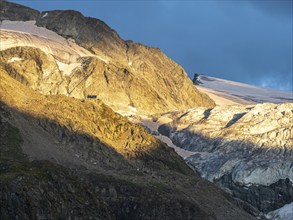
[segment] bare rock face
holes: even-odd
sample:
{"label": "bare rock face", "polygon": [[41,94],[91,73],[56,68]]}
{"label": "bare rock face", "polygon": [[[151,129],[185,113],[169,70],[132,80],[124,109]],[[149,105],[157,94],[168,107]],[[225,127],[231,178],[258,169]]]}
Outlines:
{"label": "bare rock face", "polygon": [[120,38],[118,34],[102,21],[97,19],[84,17],[80,12],[70,10],[64,11],[55,10],[53,11],[45,11],[42,15],[46,14],[46,16],[42,16],[36,20],[36,25],[39,26],[44,27],[55,32],[60,35],[66,38],[72,38],[77,43],[83,47],[94,53],[99,53],[101,52],[107,56],[119,62],[126,63],[126,45],[124,41]]}
{"label": "bare rock face", "polygon": [[36,10],[17,4],[12,3],[2,0],[0,2],[0,21],[5,20],[14,20],[12,21],[20,20],[25,21],[38,19],[40,12]]}
{"label": "bare rock face", "polygon": [[228,189],[233,195],[248,202],[262,211],[267,212],[279,208],[293,199],[293,188],[292,184],[293,178],[293,126],[292,122],[293,114],[293,103],[273,104],[266,103],[253,106],[219,106],[212,109],[200,108],[190,110],[186,112],[179,112],[167,115],[174,121],[159,127],[159,132],[170,137],[177,146],[196,153],[185,160],[200,173],[202,177],[217,183],[224,188]]}
{"label": "bare rock face", "polygon": [[9,72],[10,76],[14,78],[23,84],[44,94],[66,94],[66,83],[64,79],[59,70],[55,60],[53,56],[49,54],[46,54],[42,51],[36,48],[28,47],[15,47],[4,51],[0,51],[0,63],[7,72]]}
{"label": "bare rock face", "polygon": [[212,107],[214,104],[208,96],[200,92],[195,88],[182,67],[170,59],[157,48],[152,48],[129,41],[126,42],[128,47],[127,52],[128,62],[131,67],[139,73],[141,78],[148,82],[150,89],[156,91],[158,95],[159,102],[166,103],[165,112],[169,109],[182,109],[182,106],[202,106],[203,102],[206,107]]}
{"label": "bare rock face", "polygon": [[[36,22],[32,29],[39,28],[40,35],[47,32],[49,40],[45,41],[42,35],[41,39],[35,39],[38,32],[33,32],[32,40],[39,43],[31,46],[36,46],[44,52],[53,56],[61,72],[63,66],[69,65],[80,68],[72,68],[65,74],[68,82],[61,82],[68,87],[67,95],[79,98],[84,98],[88,95],[94,95],[116,110],[123,108],[134,108],[141,113],[146,114],[160,113],[179,109],[182,110],[198,106],[213,107],[215,104],[208,96],[200,92],[195,88],[182,67],[177,64],[156,48],[152,48],[139,44],[121,39],[118,34],[103,22],[97,19],[84,17],[81,13],[74,11],[48,11],[40,13],[38,17],[33,18]],[[5,50],[14,45],[5,42],[12,42],[13,34],[6,34],[4,40]],[[1,20],[15,20],[18,18],[13,18],[13,14],[7,9]],[[66,56],[61,54],[56,45],[67,45],[62,47],[63,52]],[[20,14],[26,14],[28,9],[19,7]],[[6,8],[14,7],[13,3],[5,3]],[[20,39],[14,46],[24,46]],[[49,35],[49,31],[59,34],[57,36]],[[63,87],[58,93],[65,93]],[[4,25],[5,29],[9,29],[9,25]],[[79,51],[79,57],[76,57],[76,51]],[[36,84],[42,84],[42,78]],[[48,91],[48,95],[56,91]],[[27,34],[24,38],[30,38]],[[70,59],[64,59],[64,57],[70,57]],[[16,24],[13,30],[17,29]]]}

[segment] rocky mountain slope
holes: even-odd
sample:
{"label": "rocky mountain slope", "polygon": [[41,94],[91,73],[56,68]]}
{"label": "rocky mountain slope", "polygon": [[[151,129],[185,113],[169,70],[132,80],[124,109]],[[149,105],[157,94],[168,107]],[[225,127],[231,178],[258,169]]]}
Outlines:
{"label": "rocky mountain slope", "polygon": [[[268,216],[278,216],[279,212],[287,215],[287,207],[272,211],[293,201],[292,126],[292,104],[266,104],[246,106],[215,107],[215,102],[197,90],[181,66],[172,61],[158,49],[121,39],[117,33],[100,20],[86,17],[75,11],[49,11],[41,12],[12,3],[0,0],[0,120],[0,160],[1,166],[0,181],[1,219],[67,219],[71,218],[106,219],[254,219],[238,206],[257,216],[260,212],[270,212]],[[113,111],[125,113],[136,123],[141,123],[144,127],[132,123]],[[215,187],[214,183],[226,190],[226,193]],[[189,166],[178,155],[184,157]],[[169,148],[163,141],[176,150]]]}
{"label": "rocky mountain slope", "polygon": [[[274,104],[265,103],[248,106],[218,106],[212,109],[206,108],[198,108],[183,112],[179,111],[165,114],[156,119],[160,121],[160,117],[168,118],[168,122],[160,126],[158,130],[161,134],[169,137],[175,145],[191,153],[185,160],[203,177],[215,183],[232,194],[234,196],[246,202],[262,212],[269,212],[293,201],[293,128],[293,103]],[[246,207],[251,213],[256,212],[252,207]]]}
{"label": "rocky mountain slope", "polygon": [[236,206],[232,198],[195,174],[173,150],[146,132],[142,127],[132,124],[98,100],[81,100],[60,95],[43,95],[29,88],[12,78],[3,67],[0,67],[1,140],[0,145],[0,158],[1,168],[0,181],[1,219],[50,219],[65,218],[116,219],[247,219],[253,218]]}
{"label": "rocky mountain slope", "polygon": [[[35,89],[46,94],[65,94],[73,97],[84,98],[90,95],[96,96],[108,105],[117,110],[122,109],[135,108],[139,113],[150,114],[180,109],[185,109],[198,106],[213,107],[214,103],[208,96],[200,92],[195,88],[182,67],[170,59],[157,48],[152,48],[130,41],[123,41],[116,32],[110,28],[103,22],[97,19],[84,17],[81,13],[74,11],[56,11],[40,12],[8,2],[1,1],[1,33],[3,41],[1,43],[6,50],[0,53],[4,58],[5,69],[12,75],[20,69],[14,65],[21,65],[21,68],[25,68],[25,60],[12,53],[11,47],[20,46],[34,46],[32,42],[38,42],[38,48],[48,56],[53,56],[52,65],[57,65],[56,70],[60,72],[63,77],[56,79],[53,83],[60,86],[53,86],[52,91],[47,89],[51,87],[42,88],[48,82],[43,82],[44,77],[38,77],[46,72],[40,65],[35,73],[34,82],[29,84],[39,85]],[[22,34],[24,40],[16,40],[15,36]],[[59,44],[63,44],[62,50],[58,49]],[[14,57],[16,62],[7,62]],[[16,9],[18,16],[14,16]]]}

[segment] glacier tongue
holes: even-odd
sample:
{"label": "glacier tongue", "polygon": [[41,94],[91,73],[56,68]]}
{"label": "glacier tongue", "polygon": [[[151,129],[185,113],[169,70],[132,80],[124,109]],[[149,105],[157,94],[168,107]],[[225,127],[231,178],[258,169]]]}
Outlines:
{"label": "glacier tongue", "polygon": [[183,156],[180,151],[176,150],[177,153],[185,158],[186,162],[191,166],[205,178],[217,184],[236,197],[248,203],[262,212],[268,212],[285,205],[293,200],[292,186],[293,174],[293,141],[292,143],[293,131],[292,121],[293,115],[293,103],[274,104],[270,103],[265,103],[256,105],[242,106],[237,105],[231,106],[217,106],[213,109],[201,108],[196,108],[185,111],[181,111],[166,113],[160,116],[155,116],[156,126],[146,120],[139,120],[152,131],[159,131],[162,137],[168,136],[169,141],[169,146],[175,146],[190,153]]}

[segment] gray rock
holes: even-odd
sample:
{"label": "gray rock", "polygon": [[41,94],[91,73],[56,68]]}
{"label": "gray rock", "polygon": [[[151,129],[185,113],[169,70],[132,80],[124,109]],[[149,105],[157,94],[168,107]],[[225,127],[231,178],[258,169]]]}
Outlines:
{"label": "gray rock", "polygon": [[39,17],[40,13],[39,11],[33,9],[14,3],[9,2],[2,0],[0,2],[0,22],[3,20],[22,21],[36,20]]}

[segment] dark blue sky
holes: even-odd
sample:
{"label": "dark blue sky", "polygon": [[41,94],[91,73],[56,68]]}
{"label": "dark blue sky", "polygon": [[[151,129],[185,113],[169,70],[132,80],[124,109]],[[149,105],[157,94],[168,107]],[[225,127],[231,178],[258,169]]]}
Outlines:
{"label": "dark blue sky", "polygon": [[36,1],[14,1],[41,11],[57,9],[72,9],[80,11],[86,16],[95,17],[104,21],[112,28],[116,30],[123,39],[130,39],[151,46],[160,48],[171,58],[184,67],[191,78],[195,72],[256,85],[291,91],[293,78],[292,69],[292,1],[190,1],[54,1],[50,0]]}

